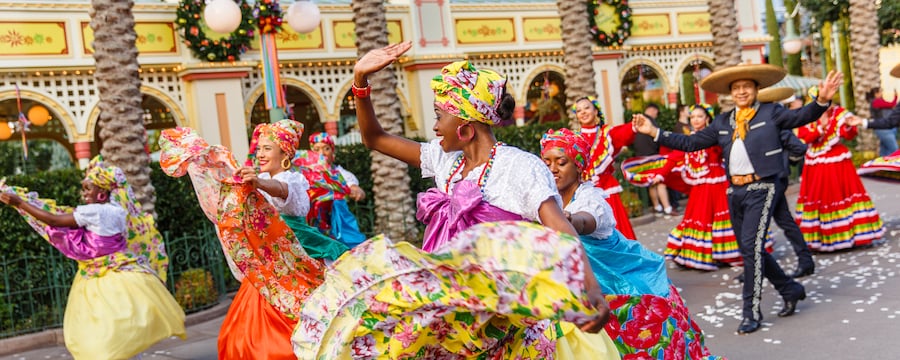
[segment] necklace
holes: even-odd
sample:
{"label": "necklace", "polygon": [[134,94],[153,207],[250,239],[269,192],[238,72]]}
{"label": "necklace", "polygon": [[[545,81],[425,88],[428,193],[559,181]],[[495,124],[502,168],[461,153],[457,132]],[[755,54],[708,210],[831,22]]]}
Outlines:
{"label": "necklace", "polygon": [[[483,195],[487,178],[493,165],[497,149],[501,146],[506,144],[498,141],[492,146],[489,158],[480,175],[477,183]],[[457,173],[461,171],[465,164],[465,158],[461,152],[451,168],[450,175],[445,184],[445,193],[450,194],[450,183]]]}

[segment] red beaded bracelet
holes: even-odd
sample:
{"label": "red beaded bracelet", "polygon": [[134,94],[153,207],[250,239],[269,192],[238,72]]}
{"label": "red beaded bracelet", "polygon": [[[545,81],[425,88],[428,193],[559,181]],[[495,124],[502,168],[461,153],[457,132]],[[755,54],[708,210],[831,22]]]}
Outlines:
{"label": "red beaded bracelet", "polygon": [[365,87],[361,88],[357,87],[354,82],[351,87],[351,90],[354,96],[358,98],[366,98],[370,96],[371,92],[371,86],[367,84]]}

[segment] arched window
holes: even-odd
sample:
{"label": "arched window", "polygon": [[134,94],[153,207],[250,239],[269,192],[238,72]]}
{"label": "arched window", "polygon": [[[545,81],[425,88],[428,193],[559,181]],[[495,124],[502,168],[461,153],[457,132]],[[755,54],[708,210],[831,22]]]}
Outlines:
{"label": "arched window", "polygon": [[0,177],[24,172],[29,173],[54,169],[74,167],[74,146],[69,139],[64,125],[60,120],[59,115],[54,112],[51,107],[36,101],[26,98],[21,101],[21,110],[32,123],[25,133],[29,158],[25,159],[22,143],[22,129],[18,121],[19,115],[19,108],[15,98],[0,101]]}
{"label": "arched window", "polygon": [[544,71],[538,75],[529,82],[529,89],[527,93],[527,102],[524,106],[526,123],[537,122],[541,123],[568,120],[568,115],[566,107],[565,86],[565,80],[564,75],[553,71]]}
{"label": "arched window", "polygon": [[661,105],[666,103],[666,95],[662,80],[662,75],[658,73],[653,67],[642,64],[637,64],[627,70],[621,84],[622,94],[624,106],[626,110],[637,111],[642,111],[650,103],[654,103]]}
{"label": "arched window", "polygon": [[[143,113],[142,116],[143,123],[146,130],[147,150],[151,157],[151,161],[159,161],[159,138],[162,130],[177,127],[178,123],[171,108],[159,99],[152,95],[142,94],[142,101],[141,105]],[[98,123],[94,127],[94,140],[91,147],[91,151],[92,155],[99,154],[102,144],[102,140],[100,136],[100,127]]]}
{"label": "arched window", "polygon": [[709,92],[705,92],[699,85],[700,81],[712,72],[712,65],[700,59],[695,59],[685,68],[681,75],[680,94],[680,103],[690,105],[702,102],[709,104],[715,104],[717,101],[717,94]]}
{"label": "arched window", "polygon": [[[286,88],[286,96],[290,117],[304,124],[304,131],[301,137],[300,148],[305,149],[309,149],[308,135],[317,132],[325,131],[323,122],[324,120],[319,113],[318,109],[309,96],[305,91],[297,87],[288,85]],[[265,106],[265,98],[261,95],[254,104],[252,109],[247,131],[248,140],[252,133],[257,124],[266,123],[270,122],[269,110]]]}

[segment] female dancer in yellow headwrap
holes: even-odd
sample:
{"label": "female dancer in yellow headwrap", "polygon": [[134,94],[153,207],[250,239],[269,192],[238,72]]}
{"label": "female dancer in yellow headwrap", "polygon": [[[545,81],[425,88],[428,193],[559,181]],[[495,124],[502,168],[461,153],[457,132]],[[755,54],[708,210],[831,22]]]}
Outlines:
{"label": "female dancer in yellow headwrap", "polygon": [[72,208],[57,206],[53,200],[39,199],[36,193],[28,193],[27,189],[0,185],[0,201],[14,207],[38,233],[66,256],[78,262],[79,267],[68,296],[63,328],[66,347],[75,359],[126,359],[134,356],[158,341],[171,336],[185,337],[184,313],[164,285],[168,262],[161,236],[155,228],[153,218],[142,213],[122,170],[94,158],[82,182],[82,199],[85,204]]}
{"label": "female dancer in yellow headwrap", "polygon": [[[422,252],[406,243],[394,244],[384,239],[369,240],[353,249],[336,262],[323,283],[304,307],[293,340],[298,358],[335,358],[352,355],[374,358],[479,358],[496,359],[573,357],[596,359],[619,358],[616,349],[606,334],[584,334],[571,323],[578,323],[585,331],[600,332],[609,311],[570,223],[564,218],[552,176],[538,157],[497,141],[490,127],[511,115],[516,102],[506,92],[506,79],[495,72],[477,68],[467,60],[449,64],[430,82],[435,94],[436,135],[440,138],[424,144],[386,133],[376,121],[367,83],[368,75],[384,68],[412,46],[406,42],[367,53],[356,63],[354,88],[358,119],[364,143],[369,148],[422,168],[423,176],[434,177],[437,187],[419,195],[417,218],[427,224]],[[549,228],[521,223],[480,224],[507,220],[539,220]]]}

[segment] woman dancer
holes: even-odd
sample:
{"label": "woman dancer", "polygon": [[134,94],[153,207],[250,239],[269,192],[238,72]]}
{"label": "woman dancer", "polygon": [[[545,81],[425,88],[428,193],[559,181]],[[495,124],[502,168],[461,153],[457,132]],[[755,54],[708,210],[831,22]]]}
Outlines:
{"label": "woman dancer", "polygon": [[[505,271],[493,271],[514,261],[524,265],[533,259],[535,267],[545,263],[544,256],[556,257],[552,248],[571,249],[573,239],[523,225],[503,225],[491,232],[490,226],[464,232],[477,223],[506,220],[539,220],[546,226],[574,235],[574,230],[563,215],[551,175],[538,157],[496,141],[490,126],[511,115],[515,102],[505,91],[506,80],[494,71],[479,70],[466,60],[446,65],[430,84],[435,93],[435,131],[439,139],[423,144],[386,133],[376,121],[366,77],[390,64],[411,47],[410,43],[401,43],[367,53],[356,64],[353,90],[356,96],[358,121],[365,146],[423,169],[423,176],[434,177],[437,187],[419,196],[417,218],[427,224],[423,249],[431,254],[417,252],[403,244],[393,245],[382,240],[362,244],[335,264],[335,269],[307,308],[294,336],[297,357],[306,358],[338,353],[342,346],[365,350],[364,354],[389,354],[389,358],[457,356],[452,358],[480,357],[497,358],[551,358],[559,346],[560,355],[584,358],[618,357],[606,334],[585,334],[568,323],[557,325],[558,320],[577,321],[584,331],[601,331],[607,309],[586,260],[570,269],[544,268],[544,272],[579,271],[584,265],[584,290],[570,291],[574,288],[554,282],[559,278],[531,278],[538,273],[527,270],[514,278],[527,282],[511,287]],[[554,299],[565,310],[551,316],[525,293],[553,294],[540,298]],[[440,269],[409,281],[389,280],[413,266]],[[480,247],[499,249],[482,242],[473,248],[472,238],[484,239],[488,232],[498,245],[516,247],[493,252]],[[339,309],[350,306],[365,309],[359,316],[352,316]],[[389,279],[380,291],[370,285],[379,279]],[[586,291],[587,299],[572,302],[580,291]],[[528,242],[522,233],[542,233]],[[466,269],[479,263],[485,267],[473,272]],[[459,262],[473,252],[481,256]],[[312,307],[313,302],[325,304]]]}
{"label": "woman dancer", "polygon": [[329,134],[320,132],[310,135],[311,151],[298,151],[293,161],[310,183],[309,193],[311,206],[307,219],[309,223],[321,232],[334,238],[351,248],[366,240],[365,236],[360,232],[356,218],[350,211],[345,198],[349,198],[355,201],[362,201],[365,197],[365,193],[361,187],[355,175],[334,162],[335,145],[333,139]]}
{"label": "woman dancer", "polygon": [[[308,210],[307,183],[302,175],[288,170],[302,131],[302,124],[287,119],[272,124],[260,124],[254,131],[251,143],[251,162],[259,166],[259,173],[252,167],[239,168],[231,153],[219,146],[210,146],[190,128],[170,129],[163,131],[160,141],[162,151],[160,164],[165,172],[171,176],[190,174],[203,210],[216,225],[220,241],[232,271],[241,284],[223,323],[218,338],[219,359],[295,359],[290,342],[290,334],[296,323],[301,305],[312,290],[323,282],[323,260],[334,259],[347,248],[305,224],[305,215]],[[315,255],[311,258],[304,249]]]}
{"label": "woman dancer", "polygon": [[627,211],[623,205],[619,193],[623,191],[621,186],[613,175],[615,169],[613,165],[615,158],[624,146],[632,144],[635,138],[635,133],[631,124],[622,124],[615,126],[605,124],[604,117],[599,103],[594,97],[584,97],[577,100],[571,110],[579,122],[581,127],[579,131],[591,145],[588,166],[584,169],[583,178],[592,182],[595,186],[603,189],[609,196],[607,200],[612,208],[617,223],[616,227],[629,239],[636,239]]}
{"label": "woman dancer", "polygon": [[28,193],[26,189],[5,186],[0,182],[0,201],[15,208],[42,237],[66,256],[78,262],[79,270],[70,289],[63,324],[63,331],[66,347],[75,359],[129,359],[161,340],[175,335],[185,339],[184,313],[164,285],[168,261],[162,239],[155,227],[152,216],[142,213],[122,170],[101,161],[99,157],[92,160],[82,183],[82,199],[84,203],[72,209],[56,205],[54,201],[39,199],[35,193]]}
{"label": "woman dancer", "polygon": [[[828,252],[843,249],[868,245],[882,237],[884,233],[884,228],[878,212],[874,207],[852,163],[850,151],[841,143],[841,139],[853,139],[857,134],[857,127],[844,124],[853,114],[840,106],[832,105],[819,120],[798,129],[798,137],[809,145],[805,158],[799,195],[796,210],[799,225],[807,244],[814,250]],[[814,100],[817,94],[817,88],[811,88],[809,94]]]}
{"label": "woman dancer", "polygon": [[548,131],[541,140],[542,158],[553,174],[565,207],[566,215],[580,235],[593,270],[608,300],[613,314],[612,319],[606,326],[606,330],[615,341],[621,355],[625,357],[664,359],[703,359],[712,358],[704,344],[704,336],[698,325],[690,319],[689,312],[678,292],[668,279],[663,258],[645,248],[639,242],[627,240],[615,227],[615,221],[604,191],[587,182],[582,182],[580,175],[586,165],[589,143],[581,136],[566,129]]}

